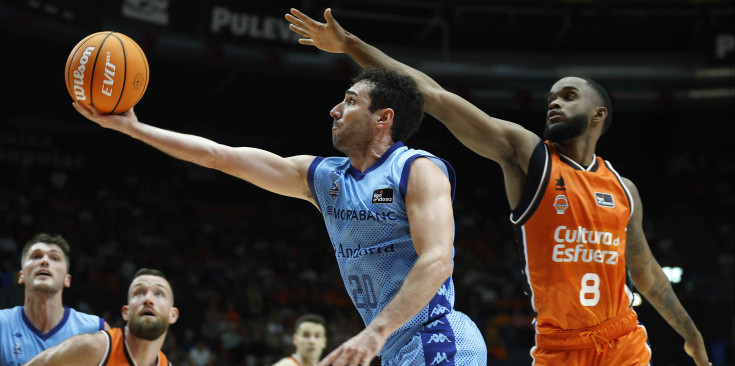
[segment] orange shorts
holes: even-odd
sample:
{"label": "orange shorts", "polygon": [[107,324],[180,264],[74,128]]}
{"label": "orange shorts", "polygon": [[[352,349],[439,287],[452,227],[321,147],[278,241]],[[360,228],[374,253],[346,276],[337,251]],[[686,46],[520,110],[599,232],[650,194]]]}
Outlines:
{"label": "orange shorts", "polygon": [[597,326],[573,331],[565,331],[553,334],[537,334],[537,346],[531,350],[534,366],[554,366],[558,365],[581,366],[615,366],[619,365],[634,366],[650,365],[651,352],[647,343],[647,335],[644,327],[637,324],[637,316],[631,309]]}

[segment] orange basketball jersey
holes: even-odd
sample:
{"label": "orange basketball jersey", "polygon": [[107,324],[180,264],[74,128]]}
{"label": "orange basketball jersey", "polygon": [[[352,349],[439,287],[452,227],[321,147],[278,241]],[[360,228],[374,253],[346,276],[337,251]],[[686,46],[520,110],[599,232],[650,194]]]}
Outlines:
{"label": "orange basketball jersey", "polygon": [[532,306],[537,313],[536,322],[537,333],[545,334],[594,326],[625,312],[632,304],[632,295],[626,284],[627,275],[625,261],[626,228],[633,209],[631,196],[621,179],[608,162],[596,156],[589,167],[583,167],[557,151],[553,143],[547,141],[536,147],[529,169],[529,181],[524,190],[524,198],[511,215],[517,239],[524,251],[525,273],[530,286]]}
{"label": "orange basketball jersey", "polygon": [[[105,356],[101,365],[114,366],[135,366],[136,364],[129,352],[125,339],[124,331],[120,328],[115,328],[101,331],[107,335],[108,341],[108,346]],[[159,350],[157,366],[171,366],[171,365],[162,351]]]}

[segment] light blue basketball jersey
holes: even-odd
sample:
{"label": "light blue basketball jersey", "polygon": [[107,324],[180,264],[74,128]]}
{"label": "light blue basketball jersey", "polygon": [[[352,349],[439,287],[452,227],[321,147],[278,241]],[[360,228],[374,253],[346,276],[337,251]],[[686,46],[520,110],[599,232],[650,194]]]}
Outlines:
{"label": "light blue basketball jersey", "polygon": [[[311,164],[308,174],[308,185],[322,213],[346,289],[366,325],[374,319],[399,291],[404,280],[418,258],[410,234],[408,218],[404,201],[411,164],[415,158],[422,157],[430,158],[449,178],[454,196],[454,171],[448,163],[425,151],[410,149],[399,142],[390,147],[366,172],[360,172],[351,165],[349,159],[341,157],[317,158]],[[416,337],[423,340],[422,344],[414,347],[421,350],[420,358],[429,360],[425,364],[454,364],[454,356],[457,352],[457,334],[446,317],[451,314],[460,314],[463,318],[462,326],[477,329],[474,323],[465,315],[453,310],[454,300],[454,285],[450,276],[426,307],[389,337],[380,355],[384,364],[397,356],[402,349],[415,341]],[[463,327],[463,332],[479,338],[483,360],[486,359],[485,345],[478,331],[465,332]],[[484,361],[478,362],[467,365],[485,365]],[[432,363],[438,354],[441,362]]]}
{"label": "light blue basketball jersey", "polygon": [[70,308],[66,307],[63,318],[57,326],[44,335],[32,324],[23,311],[23,306],[17,306],[13,308],[0,310],[0,366],[19,366],[25,363],[42,351],[58,344],[70,337],[78,334],[95,332],[104,329],[104,319],[97,316],[82,313]]}

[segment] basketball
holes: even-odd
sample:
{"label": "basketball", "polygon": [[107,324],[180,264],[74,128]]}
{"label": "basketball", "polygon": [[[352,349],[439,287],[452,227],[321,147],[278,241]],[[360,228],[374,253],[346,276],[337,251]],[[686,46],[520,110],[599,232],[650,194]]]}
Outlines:
{"label": "basketball", "polygon": [[144,53],[137,43],[127,36],[117,32],[106,31],[92,34],[80,41],[73,49],[67,59],[65,71],[65,80],[67,89],[73,100],[87,106],[94,105],[101,114],[117,114],[125,112],[137,104],[146,91],[149,79],[149,67],[147,59]]}

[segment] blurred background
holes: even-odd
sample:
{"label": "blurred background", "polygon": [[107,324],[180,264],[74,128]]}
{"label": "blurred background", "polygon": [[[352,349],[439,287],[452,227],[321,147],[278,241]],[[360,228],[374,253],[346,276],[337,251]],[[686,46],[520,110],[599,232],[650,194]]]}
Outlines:
{"label": "blurred background", "polygon": [[[669,276],[677,294],[703,334],[713,365],[733,365],[733,281],[735,234],[734,150],[735,72],[733,68],[735,3],[723,0],[523,0],[391,1],[387,0],[311,1],[75,0],[0,0],[2,96],[0,100],[0,309],[23,303],[23,288],[17,284],[21,247],[36,232],[60,233],[72,244],[72,286],[64,292],[65,305],[104,316],[113,326],[123,325],[120,312],[131,276],[140,267],[161,268],[171,279],[182,318],[170,330],[164,350],[176,365],[199,365],[186,358],[195,347],[211,351],[210,365],[268,365],[291,353],[290,338],[294,319],[308,311],[328,318],[329,351],[364,327],[343,286],[319,212],[306,202],[280,197],[229,176],[174,159],[119,133],[102,129],[74,112],[61,74],[70,51],[86,34],[112,30],[129,35],[145,50],[152,73],[147,92],[135,109],[140,120],[163,128],[200,135],[228,145],[258,147],[283,155],[340,155],[331,145],[331,108],[340,101],[358,67],[347,58],[298,45],[283,16],[292,6],[319,20],[328,6],[343,27],[403,62],[413,65],[492,115],[542,133],[548,89],[558,79],[567,75],[588,75],[607,88],[613,100],[614,123],[598,145],[598,155],[611,161],[618,172],[636,182],[645,205],[644,226],[652,251]],[[499,167],[464,148],[439,122],[427,115],[421,130],[406,144],[448,159],[457,171],[455,263],[456,308],[475,320],[487,341],[490,365],[529,365],[533,341],[532,312],[522,276]],[[683,351],[683,341],[645,300],[635,309],[648,332],[654,365],[693,365]]]}

